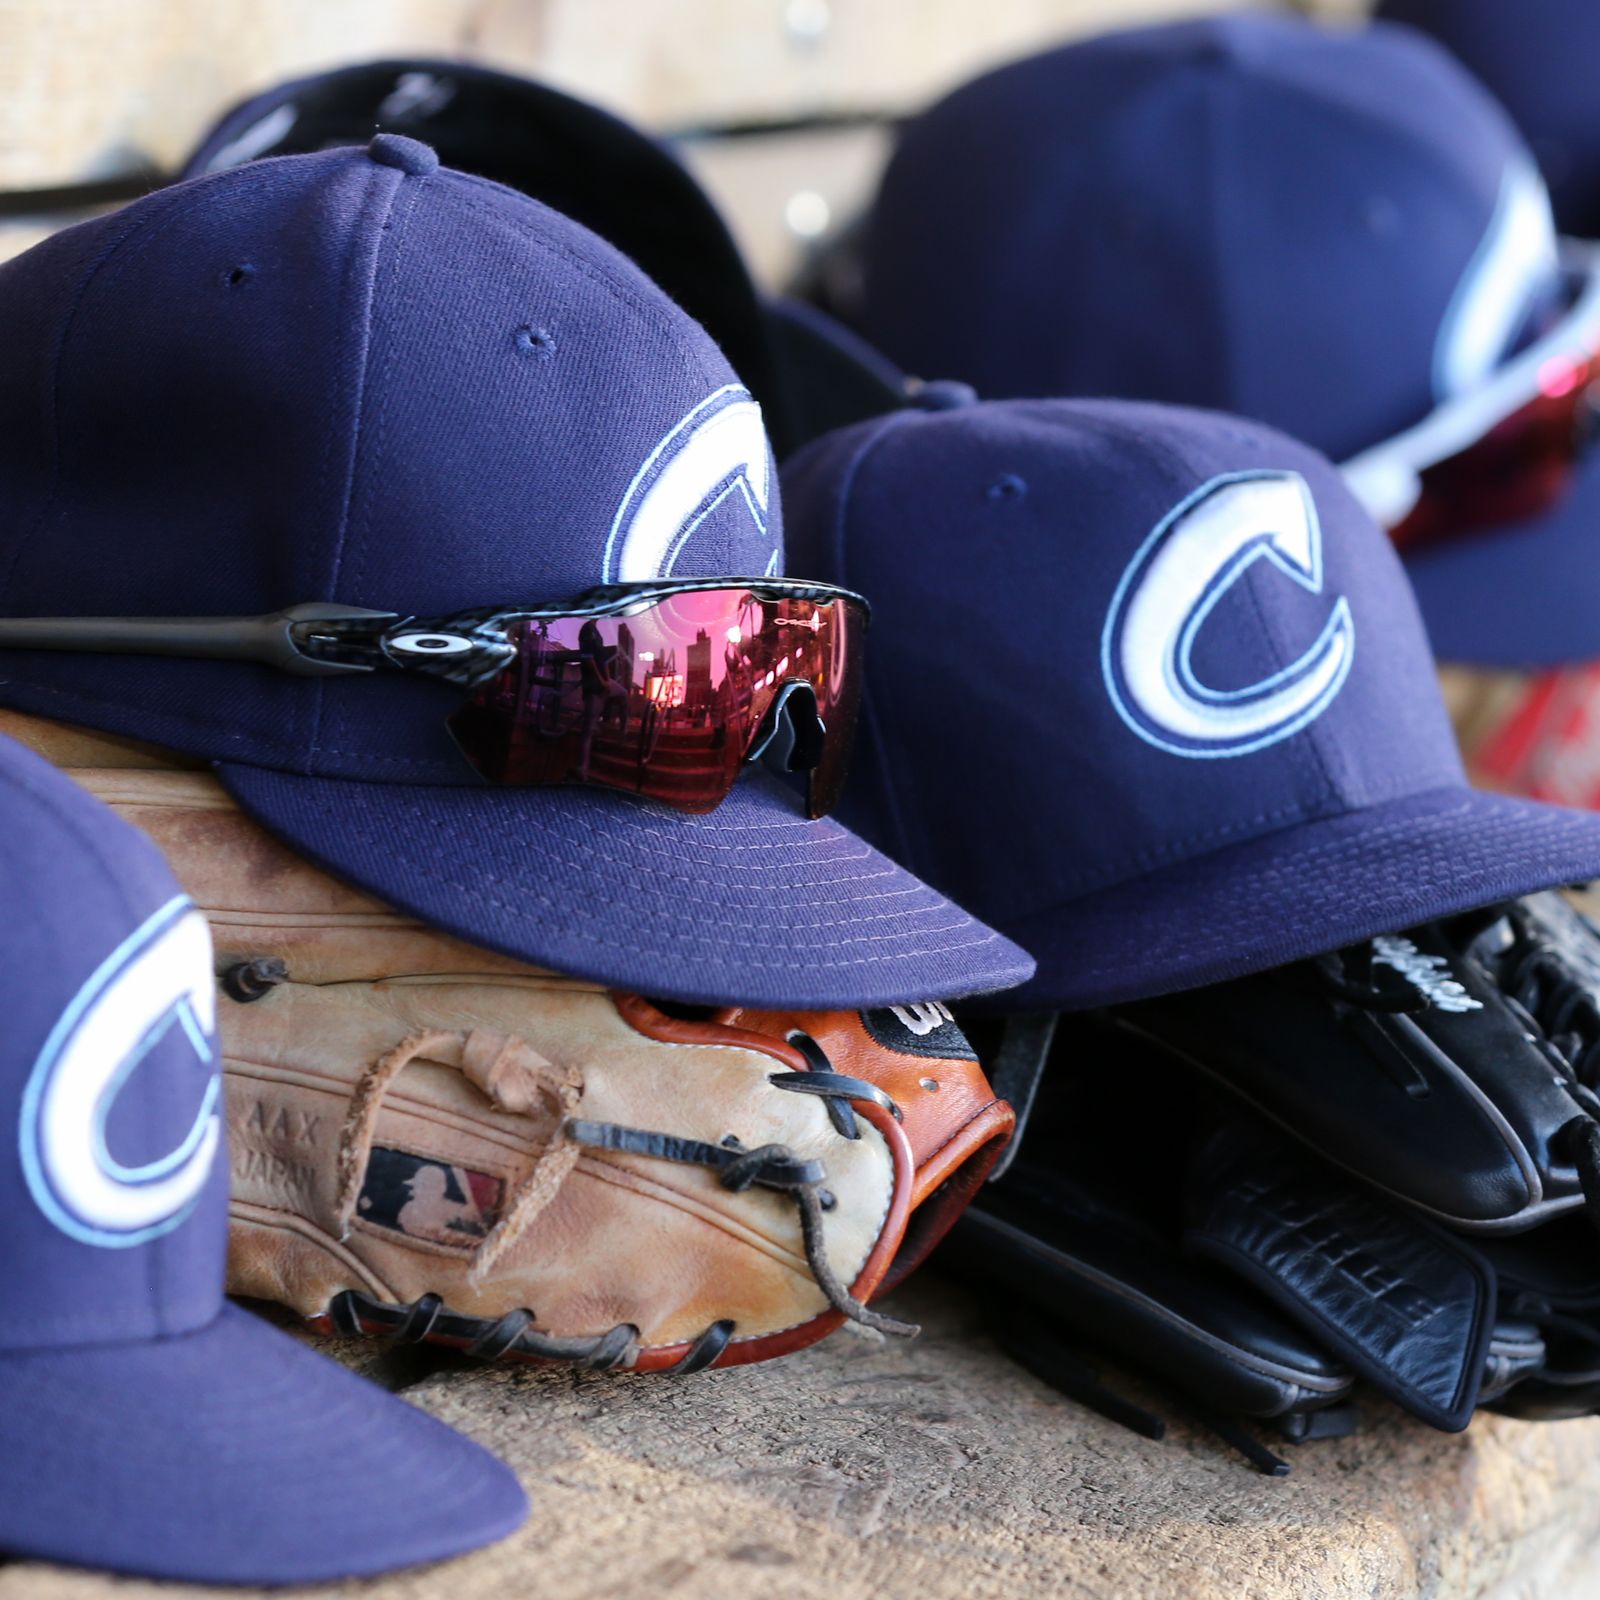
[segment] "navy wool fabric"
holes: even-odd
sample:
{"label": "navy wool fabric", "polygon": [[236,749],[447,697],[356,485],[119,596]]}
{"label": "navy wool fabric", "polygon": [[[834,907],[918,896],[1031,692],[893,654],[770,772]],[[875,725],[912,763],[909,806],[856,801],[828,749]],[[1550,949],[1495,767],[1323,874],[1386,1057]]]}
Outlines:
{"label": "navy wool fabric", "polygon": [[812,310],[797,318],[786,303],[763,299],[723,218],[669,145],[599,108],[537,82],[455,61],[413,58],[360,64],[275,85],[228,111],[204,136],[185,164],[184,177],[221,171],[255,159],[365,144],[378,129],[426,141],[447,165],[529,194],[586,226],[629,256],[668,296],[704,326],[760,403],[779,459],[819,432],[892,409],[905,387],[899,374],[830,319]]}
{"label": "navy wool fabric", "polygon": [[[772,461],[748,395],[709,338],[618,252],[575,223],[524,195],[442,168],[426,145],[383,134],[370,147],[260,161],[181,184],[53,238],[0,270],[0,613],[23,616],[259,614],[318,599],[423,616],[482,606],[558,604],[603,581],[670,576],[746,576],[782,571],[782,523]],[[263,824],[381,898],[461,936],[544,966],[687,1000],[782,1004],[876,1004],[1005,987],[1030,971],[1026,957],[829,823],[807,823],[785,791],[757,789],[703,821],[591,791],[495,790],[478,783],[445,729],[460,692],[410,678],[302,679],[251,664],[12,652],[0,661],[0,703],[182,749],[215,762],[223,780]],[[818,931],[849,928],[871,941],[876,958]],[[690,860],[695,872],[640,869]]]}
{"label": "navy wool fabric", "polygon": [[[1115,33],[1023,60],[970,82],[907,126],[887,170],[866,230],[864,330],[898,361],[923,375],[962,378],[988,397],[1102,395],[1215,407],[1278,426],[1341,462],[1397,434],[1470,389],[1561,308],[1566,289],[1550,249],[1529,248],[1524,276],[1486,257],[1510,196],[1531,182],[1530,206],[1543,205],[1532,154],[1492,96],[1434,41],[1397,24],[1335,30],[1293,19],[1244,14]],[[1418,556],[1412,575],[1437,657],[1484,664],[1539,664],[1600,656],[1600,479],[1590,472],[1547,515]],[[1522,29],[1522,8],[1489,0],[1463,9],[1496,14],[1508,32]],[[1459,362],[1457,337],[1479,338],[1472,307],[1490,312],[1476,361]]]}
{"label": "navy wool fabric", "polygon": [[1397,0],[1379,0],[1378,17],[1414,26],[1444,44],[1495,96],[1517,124],[1534,151],[1551,191],[1557,220],[1564,232],[1584,238],[1600,237],[1600,111],[1595,94],[1595,63],[1600,60],[1600,8],[1587,0]]}
{"label": "navy wool fabric", "polygon": [[[1394,551],[1323,457],[1277,432],[1208,413],[1124,402],[1010,401],[911,413],[838,434],[803,451],[784,470],[792,553],[809,570],[874,594],[875,622],[864,723],[847,818],[860,832],[1037,954],[1039,974],[1000,1004],[1084,1008],[1240,976],[1429,918],[1600,872],[1600,817],[1476,793],[1466,786],[1415,604]],[[1241,484],[1274,483],[1283,519],[1204,518]],[[1273,711],[1328,664],[1336,665],[1306,716]],[[1138,605],[1168,616],[1167,632],[1138,632]],[[1142,655],[1147,673],[1134,688],[1117,663]]]}
{"label": "navy wool fabric", "polygon": [[1522,148],[1507,118],[1442,50],[1405,29],[1332,32],[1297,20],[1241,15],[1112,34],[1021,61],[968,84],[909,125],[894,154],[868,224],[865,331],[894,359],[925,376],[962,378],[988,397],[1092,395],[1210,406],[1265,421],[1341,460],[1417,422],[1435,406],[1433,364],[1436,333],[1495,212],[1507,163]]}
{"label": "navy wool fabric", "polygon": [[200,918],[149,841],[39,759],[0,739],[0,956],[8,1025],[0,1062],[0,1195],[7,1219],[0,1255],[7,1291],[0,1305],[0,1553],[164,1578],[266,1584],[340,1579],[457,1554],[514,1530],[528,1509],[514,1476],[478,1446],[224,1301],[228,1166],[223,1140],[210,945]]}

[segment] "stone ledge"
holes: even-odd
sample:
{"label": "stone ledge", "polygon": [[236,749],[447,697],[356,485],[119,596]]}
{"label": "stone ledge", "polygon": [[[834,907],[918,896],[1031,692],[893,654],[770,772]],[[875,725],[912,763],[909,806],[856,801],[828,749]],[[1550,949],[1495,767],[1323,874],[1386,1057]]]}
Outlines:
{"label": "stone ledge", "polygon": [[[1034,1600],[1568,1600],[1600,1591],[1600,1419],[1543,1426],[1484,1416],[1463,1436],[1442,1436],[1373,1404],[1361,1436],[1289,1449],[1293,1476],[1266,1480],[1178,1415],[1163,1443],[1138,1439],[1063,1399],[1000,1357],[980,1333],[976,1310],[960,1291],[926,1278],[896,1298],[900,1310],[925,1322],[921,1341],[896,1347],[842,1335],[789,1361],[678,1380],[595,1376],[558,1370],[421,1368],[358,1343],[343,1350],[386,1382],[409,1382],[407,1397],[501,1452],[519,1472],[536,1505],[532,1522],[512,1541],[448,1565],[307,1594],[360,1594],[368,1600],[436,1600],[463,1593],[584,1600],[693,1599],[759,1592],[763,1600]],[[0,1568],[0,1600],[125,1600],[207,1593],[22,1564]]]}

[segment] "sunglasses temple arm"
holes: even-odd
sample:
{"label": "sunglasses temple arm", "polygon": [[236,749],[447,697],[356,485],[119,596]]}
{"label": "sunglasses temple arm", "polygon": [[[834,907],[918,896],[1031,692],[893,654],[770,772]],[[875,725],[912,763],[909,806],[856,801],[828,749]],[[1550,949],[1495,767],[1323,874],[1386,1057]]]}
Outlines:
{"label": "sunglasses temple arm", "polygon": [[[398,620],[396,614],[330,604],[306,604],[263,616],[222,618],[0,618],[0,649],[13,649],[185,657],[258,662],[300,675],[325,675],[371,671],[382,657],[376,645],[383,629]],[[323,651],[370,652],[368,660],[341,660]],[[319,622],[333,625],[324,632],[316,627]]]}

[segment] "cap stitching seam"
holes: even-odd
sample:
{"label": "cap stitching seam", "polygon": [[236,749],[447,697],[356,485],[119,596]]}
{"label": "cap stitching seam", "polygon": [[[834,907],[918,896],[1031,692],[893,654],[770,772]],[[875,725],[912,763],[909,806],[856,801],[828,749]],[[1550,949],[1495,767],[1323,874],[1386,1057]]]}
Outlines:
{"label": "cap stitching seam", "polygon": [[60,384],[62,363],[84,301],[123,248],[141,235],[143,245],[194,209],[204,197],[190,194],[184,203],[169,205],[159,215],[140,217],[107,244],[85,274],[72,299],[51,353],[48,382],[50,401],[50,481],[39,510],[23,536],[18,539],[0,581],[0,592],[8,591],[23,550],[30,547],[33,536],[46,522],[59,494],[61,467]]}
{"label": "cap stitching seam", "polygon": [[[660,944],[638,944],[618,939],[613,930],[593,932],[566,920],[559,926],[559,936],[629,955],[660,956]],[[834,953],[841,945],[882,945],[906,935],[891,931],[887,933],[859,932],[851,936],[831,936],[827,967],[866,965],[886,959],[880,953],[842,959]],[[761,969],[793,970],[793,955],[767,961],[750,951],[748,940],[703,937],[697,942],[705,949],[738,950],[743,966]],[[473,897],[476,903],[490,905],[503,912],[526,914],[526,898],[514,904],[486,891],[482,884],[466,884],[446,874],[428,873],[429,879]],[[982,938],[956,943],[942,943],[932,950],[907,951],[891,959],[917,959],[997,942],[1002,936],[987,927]],[[907,932],[920,942],[948,933],[984,926],[963,913],[957,921]],[[846,918],[795,924],[794,931],[809,934],[862,926],[863,917],[856,913]],[[392,837],[383,841],[385,851],[410,867],[418,864],[415,858],[395,849]],[[565,911],[571,909],[530,888],[531,897],[554,910]],[[348,819],[343,819],[347,832],[368,845],[379,843],[370,835],[348,828]],[[484,942],[493,936],[475,929],[473,938]],[[924,910],[955,909],[947,901]]]}
{"label": "cap stitching seam", "polygon": [[[1398,781],[1371,791],[1360,805],[1317,810],[1298,806],[1274,809],[1218,828],[1168,841],[1159,848],[1101,863],[1097,869],[1061,881],[1056,891],[1069,897],[1133,881],[1147,869],[1182,864],[1212,852],[1205,850],[1190,855],[1196,846],[1219,844],[1270,823],[1311,823],[1341,816],[1352,816],[1391,800],[1456,789],[1455,784],[1420,790]],[[1021,914],[1031,918],[1044,912],[1030,911]]]}
{"label": "cap stitching seam", "polygon": [[[830,887],[852,889],[852,907],[924,893],[933,897],[930,903],[880,915],[879,920],[889,915],[922,917],[948,909],[958,911],[963,919],[970,924],[974,919],[926,885],[889,891],[857,893],[853,887],[895,877],[892,868],[830,879]],[[659,867],[650,864],[653,877],[695,888],[704,887],[704,877]],[[770,890],[771,883],[753,879],[724,881],[721,887],[728,889]],[[554,857],[547,860],[549,866],[584,871],[583,863],[567,857]],[[807,922],[809,928],[828,928],[848,925],[862,918],[854,912],[848,922]],[[562,905],[529,885],[529,891],[551,909],[562,910]],[[369,845],[379,842],[369,834],[349,828],[350,835]],[[451,887],[464,889],[469,887],[444,876]],[[677,853],[662,852],[664,860],[681,859]],[[401,860],[414,865],[414,858],[401,853]],[[760,854],[761,848],[743,852],[748,857]],[[332,815],[333,807],[318,807],[326,815]],[[515,909],[506,903],[502,909]]]}
{"label": "cap stitching seam", "polygon": [[[1310,83],[1269,77],[1262,80],[1268,88],[1288,97],[1292,104],[1314,101],[1325,111],[1360,122],[1379,135],[1392,140],[1396,132],[1396,124],[1357,101],[1336,97],[1325,83]],[[1421,142],[1409,127],[1405,129],[1405,142],[1412,155],[1427,165],[1431,172],[1454,188],[1461,183],[1461,166],[1445,157],[1438,146]],[[1484,103],[1479,109],[1487,109],[1500,122],[1500,136],[1519,153],[1527,153],[1527,143],[1515,129],[1507,113],[1474,80],[1472,87]],[[1431,44],[1426,48],[1444,59],[1453,73],[1461,73],[1460,65],[1437,46]],[[1396,30],[1388,30],[1387,35],[1392,44]],[[1415,33],[1414,42],[1421,43],[1425,36]]]}
{"label": "cap stitching seam", "polygon": [[[701,381],[720,381],[724,375],[712,370],[701,352],[683,337],[683,330],[657,306],[606,270],[601,264],[586,260],[571,248],[537,233],[526,224],[489,208],[468,194],[458,194],[459,201],[470,210],[496,223],[513,229],[528,243],[561,261],[623,305],[665,337],[678,364]],[[679,313],[694,329],[701,327],[685,312]]]}
{"label": "cap stitching seam", "polygon": [[[1050,181],[1035,185],[1027,213],[1018,215],[1016,227],[1004,242],[1014,248],[995,251],[1000,258],[1015,257],[1008,266],[1001,269],[1002,280],[996,293],[1010,304],[1029,304],[1022,292],[1035,251],[1016,247],[1018,243],[1056,234],[1051,225],[1063,214],[1062,197],[1064,184],[1070,184],[1081,207],[1092,213],[1100,211],[1100,179],[1121,169],[1117,151],[1127,124],[1143,113],[1149,102],[1158,100],[1167,85],[1159,75],[1152,75],[1086,135],[1081,127],[1074,130],[1074,137],[1052,141],[1058,162],[1050,168]],[[1035,63],[1083,46],[1068,45],[1049,53],[995,69],[989,76],[974,80],[922,115],[917,121],[937,119],[937,128],[953,122],[958,132],[969,116],[964,97],[974,87],[1000,80]],[[1033,142],[1013,125],[1007,129],[1011,156],[1019,159]],[[882,198],[903,155],[898,149],[886,173],[874,213],[882,209]],[[1057,341],[1049,351],[1056,361],[1070,346]],[[1026,109],[1032,109],[1031,97],[1019,95],[1016,102]],[[1090,182],[1074,182],[1077,174],[1089,174]]]}
{"label": "cap stitching seam", "polygon": [[[1303,771],[1309,768],[1316,793],[1325,799],[1337,799],[1338,791],[1319,746],[1317,718],[1298,731],[1307,735],[1303,749],[1295,735],[1278,741],[1285,753]],[[1255,614],[1262,635],[1271,645],[1278,656],[1292,658],[1291,653],[1275,621],[1271,621],[1259,595],[1251,584],[1241,584],[1246,600]]]}
{"label": "cap stitching seam", "polygon": [[[527,223],[494,210],[469,192],[463,193],[458,189],[457,198],[467,209],[497,224],[512,229],[529,244],[558,258],[668,333],[676,332],[672,319],[662,314],[662,308],[595,262],[586,259],[564,243],[539,233]],[[563,216],[528,196],[522,197],[554,216]],[[606,249],[616,249],[607,243]]]}
{"label": "cap stitching seam", "polygon": [[[366,403],[373,386],[392,369],[397,342],[392,342],[384,356],[382,375],[373,374],[374,330],[379,277],[383,274],[383,242],[394,223],[397,203],[405,190],[402,174],[396,171],[384,197],[383,216],[366,276],[360,374],[352,409],[353,415],[348,446],[346,482],[332,556],[329,581],[329,599],[338,596],[351,529],[366,433]],[[389,265],[391,275],[398,276],[410,240],[410,227],[426,178],[412,185]],[[321,684],[316,685],[314,721],[304,760],[312,762],[320,749],[328,699]],[[373,461],[381,461],[387,406],[381,406],[374,425]],[[364,594],[365,564],[359,555],[353,579],[355,594]],[[363,507],[362,533],[367,531],[371,502]],[[345,268],[348,276],[359,256],[355,252]],[[330,429],[330,469],[332,436],[337,430]]]}
{"label": "cap stitching seam", "polygon": [[[918,886],[933,897],[933,903],[900,913],[875,914],[875,921],[906,916],[921,917],[949,910],[958,913],[958,921],[922,931],[921,936],[951,931],[964,926],[980,926],[973,917],[926,885]],[[510,903],[484,891],[483,886],[461,883],[446,872],[426,874],[449,887],[474,894],[478,899],[506,911],[525,910],[525,902]],[[798,924],[809,931],[855,926],[868,919],[855,909],[848,918]],[[852,901],[853,908],[917,892],[913,889],[863,894]],[[894,876],[896,869],[888,865],[882,870],[833,881],[834,885],[864,883]],[[370,846],[381,843],[370,833],[349,825],[348,814],[338,813],[346,835]],[[397,848],[392,833],[381,842],[385,851],[410,867],[419,865],[417,857]],[[661,869],[653,875],[701,888],[705,881],[694,874]],[[530,884],[520,884],[533,899],[558,912],[569,908]],[[656,947],[619,944],[612,936],[583,935],[579,936],[640,954]],[[770,884],[752,880],[745,883],[722,884],[722,888],[770,889]],[[742,940],[712,938],[704,942],[727,948],[745,948]],[[560,857],[552,859],[551,866],[584,870],[582,862]],[[881,941],[884,935],[863,935],[857,940],[844,939],[844,943]],[[325,815],[334,815],[337,808],[324,804],[314,804],[313,808]],[[999,937],[991,929],[989,937]],[[437,867],[436,859],[428,864]]]}
{"label": "cap stitching seam", "polygon": [[1209,273],[1216,316],[1216,345],[1213,353],[1221,369],[1222,387],[1212,391],[1236,399],[1236,353],[1231,335],[1237,321],[1227,294],[1227,278],[1220,264],[1227,258],[1222,245],[1221,121],[1220,88],[1224,82],[1233,83],[1233,75],[1210,72],[1202,75],[1200,87],[1209,157],[1206,168],[1210,191],[1207,213],[1210,237]]}
{"label": "cap stitching seam", "polygon": [[[209,197],[212,181],[203,179],[157,215],[140,217],[107,245],[85,275],[74,297],[51,356],[49,382],[51,463],[49,488],[26,534],[18,539],[0,581],[0,593],[8,592],[24,550],[32,545],[32,536],[44,525],[58,498],[61,472],[60,385],[62,363],[82,305],[106,272],[105,283],[112,284],[131,265],[134,251],[143,249],[168,228],[185,218]],[[80,704],[115,706],[117,702],[40,685],[28,685],[48,694],[54,693]],[[290,725],[297,727],[302,717],[299,707],[290,707]],[[128,254],[116,260],[126,246]]]}
{"label": "cap stitching seam", "polygon": [[[401,177],[392,191],[368,282],[367,325],[370,331],[376,312],[381,277],[387,285],[404,285],[403,268],[410,251],[412,225],[427,178],[422,176],[410,187],[404,214],[396,218],[397,203],[406,187]],[[338,593],[347,546],[351,539],[359,468],[367,430],[362,421],[368,394],[386,384],[394,368],[401,341],[392,339],[381,357],[381,369],[374,374],[372,367],[376,347],[369,331],[358,408],[358,423],[351,453],[350,481],[333,572],[332,594]],[[371,496],[367,497],[360,510],[360,543],[354,554],[351,593],[364,594],[370,558]],[[385,396],[373,421],[370,457],[375,472],[380,471],[388,429],[390,396]],[[382,261],[382,237],[393,229],[395,235],[392,256],[385,274]],[[414,304],[416,297],[401,290],[400,301],[407,306]]]}

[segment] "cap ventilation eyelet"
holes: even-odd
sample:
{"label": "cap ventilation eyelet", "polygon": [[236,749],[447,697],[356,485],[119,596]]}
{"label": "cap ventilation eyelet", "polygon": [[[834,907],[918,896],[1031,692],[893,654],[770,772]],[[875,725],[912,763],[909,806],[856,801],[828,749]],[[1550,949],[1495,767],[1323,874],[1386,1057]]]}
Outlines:
{"label": "cap ventilation eyelet", "polygon": [[515,347],[520,354],[537,359],[544,359],[554,355],[556,347],[554,337],[547,328],[526,324],[515,329],[513,337]]}

